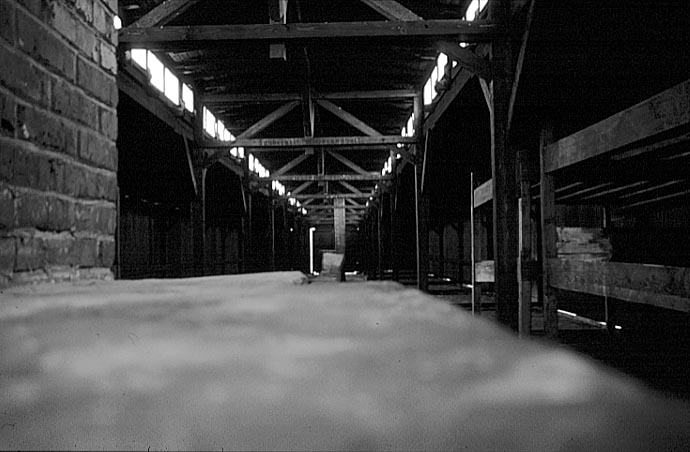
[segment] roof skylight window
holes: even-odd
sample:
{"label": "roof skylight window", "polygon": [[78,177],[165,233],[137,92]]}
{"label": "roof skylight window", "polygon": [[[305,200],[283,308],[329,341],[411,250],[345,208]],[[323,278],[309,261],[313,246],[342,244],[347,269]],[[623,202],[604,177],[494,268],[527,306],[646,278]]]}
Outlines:
{"label": "roof skylight window", "polygon": [[194,111],[194,93],[190,87],[186,84],[182,84],[182,101],[185,109],[191,113],[195,112]]}
{"label": "roof skylight window", "polygon": [[164,73],[165,67],[163,64],[152,52],[148,51],[147,54],[147,67],[150,74],[150,84],[160,91],[164,93],[165,83],[165,77]]}
{"label": "roof skylight window", "polygon": [[164,70],[164,93],[166,97],[176,105],[179,105],[180,97],[180,88],[179,79],[166,67]]}
{"label": "roof skylight window", "polygon": [[131,50],[131,59],[139,66],[144,69],[148,68],[147,67],[147,49],[142,49],[136,48]]}

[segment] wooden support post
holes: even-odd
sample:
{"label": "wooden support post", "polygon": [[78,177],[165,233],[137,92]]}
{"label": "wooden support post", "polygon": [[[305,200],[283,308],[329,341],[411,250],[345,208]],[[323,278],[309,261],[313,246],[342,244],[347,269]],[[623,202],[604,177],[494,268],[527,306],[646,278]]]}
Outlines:
{"label": "wooden support post", "polygon": [[377,208],[377,261],[377,265],[379,280],[383,280],[384,276],[383,266],[382,259],[382,234],[381,230],[382,222],[382,209],[380,205]]}
{"label": "wooden support post", "polygon": [[424,127],[424,110],[423,93],[420,92],[414,99],[414,107],[415,121],[414,128],[416,137],[415,196],[416,220],[416,229],[417,279],[418,289],[424,291],[428,289],[428,223],[428,200],[421,191],[423,176],[423,164],[425,152]]}
{"label": "wooden support post", "polygon": [[271,267],[272,271],[276,271],[276,242],[275,219],[275,204],[274,199],[272,191],[269,201],[270,210],[271,226]]}
{"label": "wooden support post", "polygon": [[206,182],[208,169],[203,167],[201,174],[202,174],[201,179],[202,198],[201,209],[202,238],[201,242],[202,250],[202,275],[206,275],[208,263],[207,262],[207,237],[206,239],[207,231],[207,186]]}
{"label": "wooden support post", "polygon": [[[518,247],[518,215],[516,189],[517,185],[515,152],[509,145],[508,130],[509,105],[512,91],[514,67],[512,53],[514,44],[508,41],[492,43],[492,61],[494,69],[494,76],[491,88],[491,146],[493,193],[494,250],[495,272],[495,297],[497,320],[514,330],[518,331],[518,275],[517,269]],[[491,3],[493,17],[502,22],[508,21],[510,12],[510,2],[506,0]]]}
{"label": "wooden support post", "polygon": [[476,269],[476,265],[481,259],[481,248],[482,244],[481,237],[481,222],[480,217],[474,206],[475,203],[474,196],[476,182],[475,181],[474,173],[470,174],[470,189],[471,193],[470,210],[470,225],[471,231],[470,235],[471,251],[471,274],[472,296],[472,313],[478,316],[481,312],[481,287],[477,281]]}
{"label": "wooden support post", "polygon": [[549,260],[557,257],[557,240],[555,198],[555,183],[553,173],[546,173],[545,158],[545,148],[553,139],[552,128],[542,130],[540,142],[540,191],[541,213],[542,267],[542,287],[544,326],[544,330],[547,337],[554,338],[558,336],[558,320],[556,290],[550,285]]}
{"label": "wooden support post", "polygon": [[531,196],[530,192],[531,182],[528,176],[527,169],[526,152],[520,152],[519,157],[519,181],[520,187],[519,210],[519,245],[520,253],[518,267],[519,297],[518,301],[519,311],[519,336],[524,337],[529,336],[531,331],[531,305],[532,285],[534,278],[531,270],[532,268],[532,225],[530,216],[531,204]]}
{"label": "wooden support post", "polygon": [[334,201],[334,223],[335,245],[336,252],[339,253],[345,254],[346,248],[346,223],[345,200],[344,198],[336,198]]}

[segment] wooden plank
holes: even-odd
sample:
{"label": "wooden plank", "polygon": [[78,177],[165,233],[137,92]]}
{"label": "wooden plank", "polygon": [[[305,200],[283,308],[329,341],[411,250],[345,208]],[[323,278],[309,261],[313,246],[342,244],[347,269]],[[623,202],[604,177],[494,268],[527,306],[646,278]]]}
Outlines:
{"label": "wooden plank", "polygon": [[128,27],[126,28],[145,28],[165,25],[180,15],[200,1],[201,0],[166,0],[154,8]]}
{"label": "wooden plank", "polygon": [[[335,202],[335,201],[342,200],[344,204],[344,198],[339,197],[334,199],[334,204],[326,204],[314,205],[310,206],[310,211],[331,211],[339,208]],[[350,209],[354,211],[359,210],[365,210],[368,208],[365,206],[347,206],[347,209]]]}
{"label": "wooden plank", "polygon": [[312,156],[312,154],[305,153],[297,157],[286,164],[277,170],[272,172],[272,176],[279,176],[284,174],[291,170]]}
{"label": "wooden plank", "polygon": [[489,21],[437,20],[423,21],[375,21],[312,23],[268,24],[219,25],[175,26],[139,28],[126,28],[119,32],[119,44],[126,48],[142,46],[152,50],[164,48],[168,50],[188,48],[192,44],[199,42],[230,41],[279,41],[333,38],[364,37],[382,37],[413,38],[423,36],[452,36],[462,42],[488,42],[503,34],[497,23]]}
{"label": "wooden plank", "polygon": [[303,98],[300,93],[227,93],[223,94],[209,94],[201,96],[201,100],[203,104],[208,105],[228,103],[259,103],[268,102],[299,101]]}
{"label": "wooden plank", "polygon": [[398,2],[393,0],[360,0],[369,7],[385,17],[389,20],[396,21],[419,21],[423,20],[422,18]]}
{"label": "wooden plank", "polygon": [[120,70],[117,79],[118,89],[122,90],[125,94],[173,129],[177,133],[193,140],[194,138],[194,133],[192,125],[181,118],[174,109],[168,106],[157,93],[152,91],[152,88],[142,86],[129,72],[126,66]]}
{"label": "wooden plank", "polygon": [[389,144],[410,144],[415,141],[415,137],[403,137],[396,135],[389,136],[385,135],[376,137],[358,136],[313,137],[266,138],[252,139],[238,139],[230,143],[226,142],[205,142],[203,148],[220,148],[243,147],[247,148],[280,147],[290,148],[299,147],[316,147],[359,146],[363,147]]}
{"label": "wooden plank", "polygon": [[518,170],[520,175],[519,179],[518,222],[518,244],[519,248],[518,277],[519,290],[518,295],[518,332],[521,337],[529,336],[531,332],[531,312],[532,290],[534,276],[531,271],[532,262],[532,238],[533,234],[531,216],[531,189],[526,152],[520,152]]}
{"label": "wooden plank", "polygon": [[491,283],[495,282],[495,262],[492,260],[485,260],[483,261],[479,261],[475,263],[475,281],[478,283]]}
{"label": "wooden plank", "polygon": [[332,193],[328,194],[324,193],[306,194],[294,194],[290,196],[300,200],[305,199],[331,199],[342,198],[350,200],[351,199],[367,199],[371,196],[373,196],[373,192],[369,192],[365,193],[358,194],[350,193]]}
{"label": "wooden plank", "polygon": [[425,130],[430,130],[437,122],[459,94],[466,84],[474,75],[473,73],[462,68],[453,79],[449,88],[436,102],[433,109],[425,119]]}
{"label": "wooden plank", "polygon": [[637,142],[677,128],[690,123],[690,80],[687,80],[640,103],[569,136],[549,145],[546,150],[545,165],[546,172],[552,172],[585,160],[608,153]]}
{"label": "wooden plank", "polygon": [[311,186],[312,182],[310,181],[308,181],[303,183],[295,189],[291,191],[289,191],[287,192],[293,195],[296,195],[300,193],[310,186]]}
{"label": "wooden plank", "polygon": [[281,175],[275,176],[271,175],[266,178],[257,178],[257,180],[264,181],[280,180],[283,181],[308,181],[313,182],[336,181],[372,181],[387,180],[391,179],[391,176],[382,176],[377,172],[373,172],[369,175],[353,174],[335,174],[317,175],[313,174],[297,175]]}
{"label": "wooden plank", "polygon": [[399,90],[383,90],[361,91],[331,92],[318,93],[314,96],[319,99],[340,100],[355,100],[378,99],[412,98],[416,95],[416,90],[412,89],[403,89]]}
{"label": "wooden plank", "polygon": [[452,41],[443,41],[436,44],[439,51],[444,53],[451,59],[455,61],[464,68],[470,71],[479,77],[485,80],[491,80],[492,76],[491,66],[488,60],[478,56],[471,50],[467,48],[460,47],[458,42]]}
{"label": "wooden plank", "polygon": [[341,185],[347,189],[352,193],[359,195],[363,195],[363,192],[351,184],[345,181],[339,181],[340,185]]}
{"label": "wooden plank", "polygon": [[533,20],[535,4],[538,0],[531,0],[525,23],[522,40],[515,67],[508,110],[507,127],[507,133],[509,136],[512,123],[513,114],[520,80],[528,42]]}
{"label": "wooden plank", "polygon": [[599,228],[561,227],[557,227],[557,255],[561,258],[582,258],[602,260],[606,260],[610,259],[612,252],[612,246],[609,238],[605,236],[603,230]]}
{"label": "wooden plank", "polygon": [[429,218],[429,199],[422,191],[424,162],[426,154],[426,142],[425,137],[428,137],[428,131],[425,132],[424,125],[424,104],[423,93],[420,91],[414,99],[413,111],[415,120],[414,121],[415,138],[417,142],[415,145],[417,161],[414,174],[415,192],[415,210],[416,242],[417,286],[419,290],[424,291],[428,290],[429,246],[429,229],[428,224]]}
{"label": "wooden plank", "polygon": [[[300,105],[300,101],[292,101],[283,105],[260,120],[251,126],[239,135],[236,140],[249,139],[253,137],[289,113],[298,106]],[[242,147],[242,145],[236,144],[233,143],[233,147]]]}
{"label": "wooden plank", "polygon": [[481,217],[475,210],[475,177],[473,172],[470,172],[470,247],[471,269],[472,303],[472,311],[473,315],[477,315],[481,313],[481,288],[477,280],[476,263],[481,260]]}
{"label": "wooden plank", "polygon": [[370,172],[365,170],[361,167],[350,160],[346,158],[337,152],[336,151],[328,150],[328,154],[341,163],[354,171],[359,174],[368,175],[372,172]]}
{"label": "wooden plank", "polygon": [[558,334],[558,321],[556,293],[550,284],[549,259],[557,258],[557,241],[555,195],[555,183],[553,174],[547,172],[546,161],[547,144],[552,140],[552,128],[542,130],[540,141],[540,192],[541,214],[542,270],[542,285],[544,321],[544,331],[548,337],[555,338]]}
{"label": "wooden plank", "polygon": [[325,99],[316,99],[316,103],[342,120],[363,133],[368,136],[382,136],[382,134],[355,116],[340,107]]}
{"label": "wooden plank", "polygon": [[685,268],[654,265],[563,259],[551,259],[548,261],[550,270],[549,281],[551,285],[560,289],[611,297],[630,302],[650,305],[690,313],[690,268]]}
{"label": "wooden plank", "polygon": [[492,200],[493,198],[493,183],[492,179],[490,179],[474,189],[474,203],[473,201],[474,208],[477,208]]}

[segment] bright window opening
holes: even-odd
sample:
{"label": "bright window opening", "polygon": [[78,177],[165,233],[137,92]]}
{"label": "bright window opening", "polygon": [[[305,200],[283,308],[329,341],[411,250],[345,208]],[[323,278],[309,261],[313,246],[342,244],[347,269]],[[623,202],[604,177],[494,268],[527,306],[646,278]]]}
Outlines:
{"label": "bright window opening", "polygon": [[122,27],[122,22],[121,18],[117,15],[114,15],[113,18],[113,25],[115,30],[120,30]]}
{"label": "bright window opening", "polygon": [[204,106],[203,113],[203,128],[211,137],[215,137],[216,119],[214,115],[206,108]]}
{"label": "bright window opening", "polygon": [[160,91],[164,93],[165,83],[165,77],[164,72],[165,68],[163,64],[152,52],[148,51],[147,54],[147,59],[148,69],[151,77],[150,81],[151,85]]}
{"label": "bright window opening", "polygon": [[194,94],[191,88],[186,84],[182,84],[182,101],[185,109],[191,113],[195,112],[194,111]]}
{"label": "bright window opening", "polygon": [[431,83],[431,79],[428,79],[424,87],[424,103],[425,105],[429,105],[432,103],[433,99],[433,95]]}
{"label": "bright window opening", "polygon": [[179,105],[180,97],[180,88],[179,79],[167,68],[165,68],[164,73],[164,92],[166,97],[176,105]]}
{"label": "bright window opening", "polygon": [[143,69],[147,68],[147,49],[131,49],[131,59],[138,65]]}

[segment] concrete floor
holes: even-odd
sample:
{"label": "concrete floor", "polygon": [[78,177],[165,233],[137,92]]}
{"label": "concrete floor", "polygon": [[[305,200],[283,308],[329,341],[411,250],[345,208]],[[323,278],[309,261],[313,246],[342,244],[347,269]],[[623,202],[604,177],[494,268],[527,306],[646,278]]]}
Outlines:
{"label": "concrete floor", "polygon": [[366,449],[569,450],[680,450],[690,444],[690,412],[687,407],[658,397],[632,380],[566,350],[515,337],[483,319],[476,319],[444,302],[391,282],[312,283],[294,272],[173,280],[97,282],[11,288],[0,295],[0,449]]}

